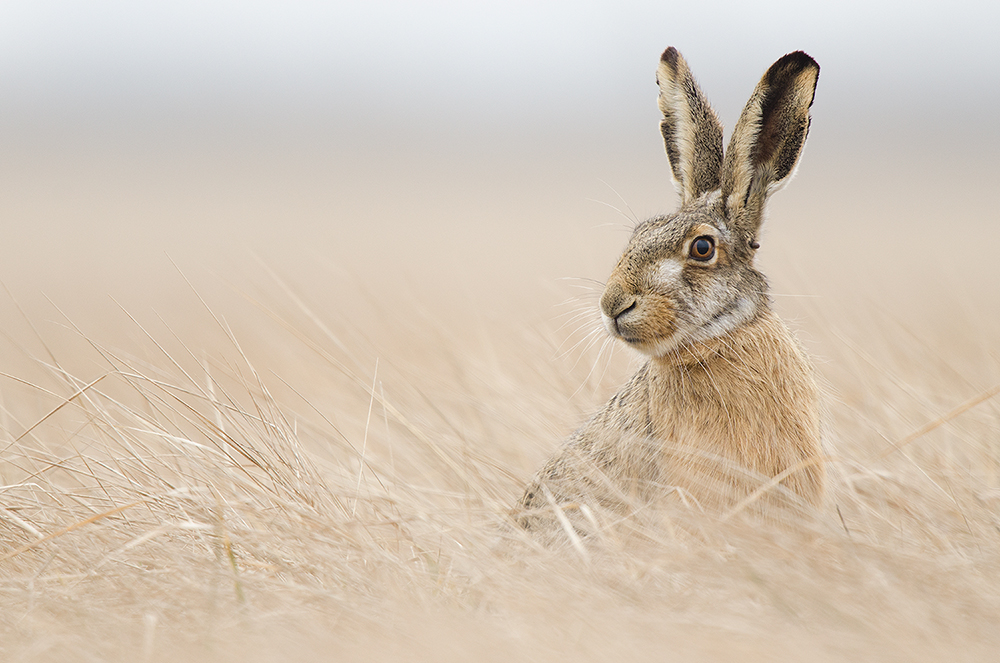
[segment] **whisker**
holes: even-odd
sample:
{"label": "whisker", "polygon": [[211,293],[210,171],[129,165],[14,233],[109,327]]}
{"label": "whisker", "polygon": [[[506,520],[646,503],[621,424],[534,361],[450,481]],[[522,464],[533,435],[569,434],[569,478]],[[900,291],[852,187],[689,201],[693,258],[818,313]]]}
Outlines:
{"label": "whisker", "polygon": [[625,206],[628,210],[631,215],[631,221],[632,219],[637,226],[640,222],[640,219],[638,217],[628,204],[624,197],[620,193],[619,191],[612,186],[607,182],[599,178],[599,180],[613,192]]}
{"label": "whisker", "polygon": [[[600,357],[608,343],[614,340],[609,336],[604,340],[595,360],[592,365],[590,370],[570,397],[571,399],[577,396],[582,389],[589,381],[595,370]],[[587,349],[589,349],[594,344],[591,344]]]}
{"label": "whisker", "polygon": [[[598,337],[602,330],[595,328],[578,341],[572,346],[565,351],[557,355],[556,358],[560,359],[567,356],[579,347],[594,338]],[[579,361],[579,357],[572,367],[573,369]],[[590,346],[585,346],[584,351],[589,347]]]}
{"label": "whisker", "polygon": [[610,227],[619,226],[632,230],[638,223],[638,221],[629,216],[623,211],[617,207],[605,201],[590,198],[586,198],[587,201],[597,203],[603,205],[612,209],[628,221],[630,222],[631,226],[624,226],[620,224],[611,223],[599,224],[595,227]]}

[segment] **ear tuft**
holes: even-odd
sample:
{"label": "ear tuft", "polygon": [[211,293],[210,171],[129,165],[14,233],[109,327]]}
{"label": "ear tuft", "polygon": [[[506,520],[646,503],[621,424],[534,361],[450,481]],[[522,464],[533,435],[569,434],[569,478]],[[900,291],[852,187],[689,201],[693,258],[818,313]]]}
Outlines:
{"label": "ear tuft", "polygon": [[677,69],[677,62],[680,55],[677,49],[673,47],[668,47],[661,56],[660,61],[670,67],[675,73]]}
{"label": "ear tuft", "polygon": [[810,56],[802,51],[796,51],[787,54],[776,61],[769,69],[766,76],[776,76],[781,72],[797,72],[810,67],[815,68],[818,73],[820,65]]}

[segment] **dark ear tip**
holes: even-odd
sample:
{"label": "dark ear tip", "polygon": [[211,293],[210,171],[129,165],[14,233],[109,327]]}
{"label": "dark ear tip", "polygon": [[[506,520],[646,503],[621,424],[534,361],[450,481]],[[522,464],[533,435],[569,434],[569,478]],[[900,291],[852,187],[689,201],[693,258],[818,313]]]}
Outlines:
{"label": "dark ear tip", "polygon": [[660,60],[672,68],[676,68],[677,61],[679,57],[679,53],[675,47],[668,47],[661,56]]}
{"label": "dark ear tip", "polygon": [[795,51],[784,56],[775,62],[771,69],[774,70],[792,70],[796,72],[804,70],[808,68],[815,68],[818,72],[820,68],[817,62],[810,56],[802,51]]}

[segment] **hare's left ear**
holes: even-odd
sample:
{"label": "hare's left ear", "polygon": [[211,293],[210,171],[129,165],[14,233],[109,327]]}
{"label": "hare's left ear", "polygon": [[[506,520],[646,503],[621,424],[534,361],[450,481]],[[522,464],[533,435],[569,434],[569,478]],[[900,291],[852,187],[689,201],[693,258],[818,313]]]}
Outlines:
{"label": "hare's left ear", "polygon": [[661,131],[672,171],[672,176],[683,206],[702,194],[719,188],[723,151],[722,142],[723,128],[716,115],[695,81],[684,59],[675,48],[670,47],[662,54],[657,73],[659,92],[658,104],[664,118],[661,122]]}
{"label": "hare's left ear", "polygon": [[768,195],[788,181],[797,163],[807,136],[810,122],[809,110],[812,104],[819,73],[819,65],[804,52],[798,51],[784,56],[772,65],[760,81],[737,122],[725,156],[721,179],[721,191],[731,228],[753,247],[762,219],[763,209]]}

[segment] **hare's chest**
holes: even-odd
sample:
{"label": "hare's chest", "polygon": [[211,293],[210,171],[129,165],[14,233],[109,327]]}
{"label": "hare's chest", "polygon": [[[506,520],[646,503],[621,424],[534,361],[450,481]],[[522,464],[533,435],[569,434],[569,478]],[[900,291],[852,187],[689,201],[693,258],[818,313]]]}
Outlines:
{"label": "hare's chest", "polygon": [[773,435],[774,423],[761,414],[769,410],[760,400],[764,393],[759,384],[749,384],[744,377],[731,375],[726,371],[698,365],[681,367],[665,375],[656,376],[650,384],[650,431],[662,444],[667,457],[687,453],[717,457],[742,464],[755,465],[753,457],[761,439],[767,439]]}

